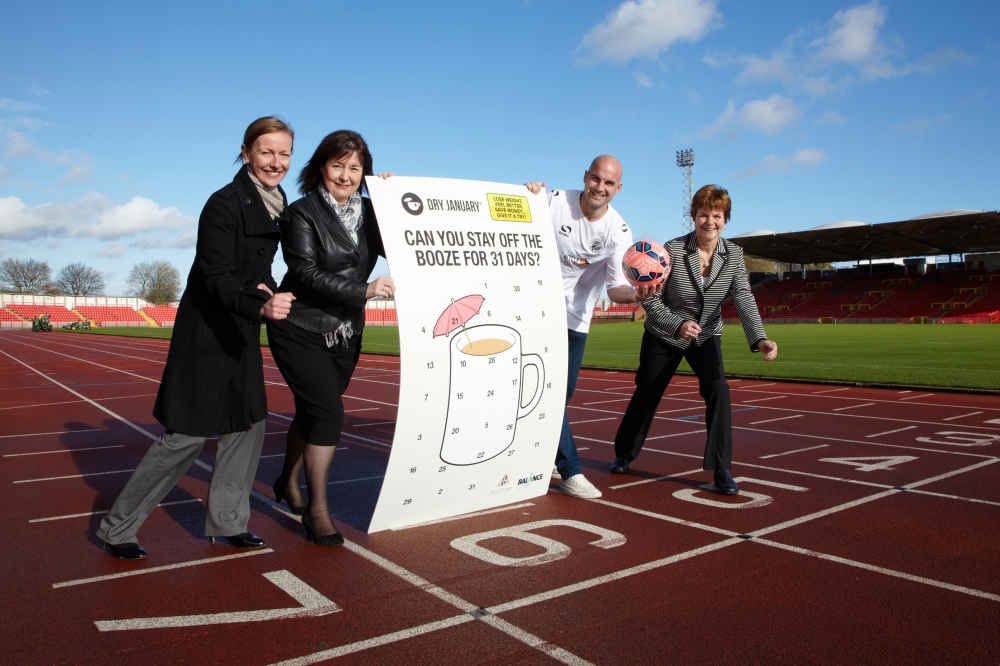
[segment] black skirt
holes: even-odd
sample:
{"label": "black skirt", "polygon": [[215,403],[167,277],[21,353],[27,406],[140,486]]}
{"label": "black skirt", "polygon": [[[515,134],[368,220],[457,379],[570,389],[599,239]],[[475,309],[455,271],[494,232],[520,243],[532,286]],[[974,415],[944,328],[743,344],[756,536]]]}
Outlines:
{"label": "black skirt", "polygon": [[323,334],[308,331],[286,321],[268,321],[267,327],[270,349],[281,373],[293,394],[296,409],[295,422],[306,443],[321,446],[336,446],[339,442],[344,420],[343,394],[347,388],[360,356],[361,335],[350,338],[346,347],[339,345],[327,347]]}

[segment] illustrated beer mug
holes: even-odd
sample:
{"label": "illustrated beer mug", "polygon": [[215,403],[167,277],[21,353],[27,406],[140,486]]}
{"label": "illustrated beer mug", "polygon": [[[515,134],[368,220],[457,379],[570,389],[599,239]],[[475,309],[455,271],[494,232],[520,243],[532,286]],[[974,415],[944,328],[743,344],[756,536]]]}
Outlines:
{"label": "illustrated beer mug", "polygon": [[[544,385],[544,366],[540,355],[521,353],[521,336],[515,329],[501,325],[480,325],[456,332],[450,343],[450,390],[445,430],[440,457],[444,462],[455,465],[469,465],[483,462],[497,456],[509,447],[514,439],[517,421],[532,412],[540,400]],[[534,394],[525,406],[522,401],[524,366],[535,366],[538,376]]]}

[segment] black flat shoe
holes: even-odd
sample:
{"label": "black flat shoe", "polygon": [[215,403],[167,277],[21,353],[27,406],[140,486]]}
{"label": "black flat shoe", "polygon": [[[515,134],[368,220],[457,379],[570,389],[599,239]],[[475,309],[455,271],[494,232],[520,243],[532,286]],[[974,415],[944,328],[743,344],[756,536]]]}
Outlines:
{"label": "black flat shoe", "polygon": [[307,511],[302,516],[302,524],[306,531],[308,539],[313,541],[317,544],[323,546],[343,546],[344,540],[339,531],[329,535],[317,535],[314,530],[314,525],[311,517]]}
{"label": "black flat shoe", "polygon": [[[227,540],[232,545],[239,548],[246,548],[251,549],[260,548],[266,545],[266,542],[260,537],[247,533],[231,536],[223,536],[218,538]],[[216,537],[210,537],[211,543],[215,543]]]}
{"label": "black flat shoe", "polygon": [[133,560],[144,559],[147,555],[142,547],[136,543],[111,544],[106,542],[102,542],[104,548],[114,557],[118,559]]}
{"label": "black flat shoe", "polygon": [[274,483],[272,487],[275,495],[275,501],[279,503],[285,501],[289,505],[291,513],[295,515],[302,515],[305,510],[306,506],[293,506],[287,498],[285,489],[286,483],[280,476]]}
{"label": "black flat shoe", "polygon": [[620,457],[616,457],[609,471],[613,474],[624,474],[629,468],[631,461],[626,460]]}
{"label": "black flat shoe", "polygon": [[739,487],[733,479],[729,471],[716,471],[714,475],[714,484],[720,494],[727,495],[735,495],[739,493]]}

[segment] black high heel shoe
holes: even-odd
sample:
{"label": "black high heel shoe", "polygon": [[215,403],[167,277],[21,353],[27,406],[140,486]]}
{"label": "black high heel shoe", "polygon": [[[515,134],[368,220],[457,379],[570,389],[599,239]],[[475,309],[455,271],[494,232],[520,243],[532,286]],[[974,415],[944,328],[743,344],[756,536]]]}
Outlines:
{"label": "black high heel shoe", "polygon": [[275,495],[275,501],[279,503],[285,501],[289,505],[291,512],[295,515],[303,515],[306,508],[306,505],[298,506],[291,505],[291,504],[286,495],[286,483],[280,476],[274,483],[272,487]]}
{"label": "black high heel shoe", "polygon": [[317,535],[314,530],[314,525],[310,515],[307,510],[302,516],[302,524],[305,529],[307,534],[307,538],[322,546],[342,546],[344,543],[344,539],[339,531],[329,535]]}
{"label": "black high heel shoe", "polygon": [[141,546],[137,543],[132,543],[112,544],[102,541],[102,547],[106,550],[114,557],[118,559],[134,560],[145,558],[147,554]]}

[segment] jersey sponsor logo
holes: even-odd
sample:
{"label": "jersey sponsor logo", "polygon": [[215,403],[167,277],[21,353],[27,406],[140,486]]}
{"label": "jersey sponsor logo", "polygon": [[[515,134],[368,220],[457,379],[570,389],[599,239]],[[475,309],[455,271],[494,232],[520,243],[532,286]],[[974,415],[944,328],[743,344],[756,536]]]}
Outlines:
{"label": "jersey sponsor logo", "polygon": [[623,222],[621,226],[621,231],[624,233],[628,232],[628,228],[627,224]]}
{"label": "jersey sponsor logo", "polygon": [[591,241],[590,246],[590,250],[595,253],[604,250],[604,240],[600,238],[596,238]]}
{"label": "jersey sponsor logo", "polygon": [[568,225],[565,224],[560,227],[559,231],[560,235],[568,237],[573,229]]}
{"label": "jersey sponsor logo", "polygon": [[424,208],[423,202],[419,196],[413,193],[403,193],[401,200],[402,205],[405,211],[414,216],[419,215],[423,212]]}
{"label": "jersey sponsor logo", "polygon": [[571,265],[582,266],[588,265],[589,263],[586,259],[580,258],[572,255],[566,254],[562,259]]}

